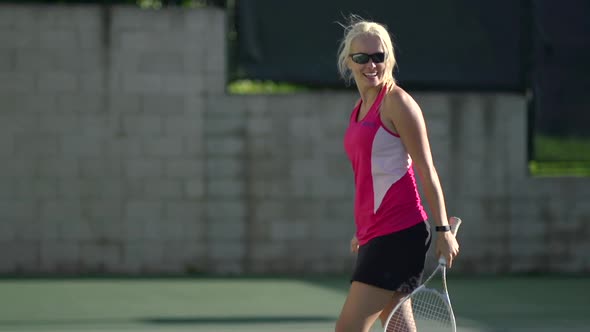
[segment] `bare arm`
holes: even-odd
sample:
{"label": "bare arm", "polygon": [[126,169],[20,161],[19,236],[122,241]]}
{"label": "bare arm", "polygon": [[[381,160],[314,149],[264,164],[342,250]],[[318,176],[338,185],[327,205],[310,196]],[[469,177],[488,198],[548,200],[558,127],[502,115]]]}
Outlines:
{"label": "bare arm", "polygon": [[[395,89],[387,95],[383,108],[383,114],[395,128],[412,160],[420,177],[426,199],[431,211],[434,223],[438,226],[447,225],[448,221],[443,191],[433,160],[424,119],[420,107],[408,94],[399,89]],[[437,239],[437,254],[445,257],[450,268],[453,258],[458,254],[458,244],[451,232],[440,233]],[[439,241],[442,236],[443,241]]]}

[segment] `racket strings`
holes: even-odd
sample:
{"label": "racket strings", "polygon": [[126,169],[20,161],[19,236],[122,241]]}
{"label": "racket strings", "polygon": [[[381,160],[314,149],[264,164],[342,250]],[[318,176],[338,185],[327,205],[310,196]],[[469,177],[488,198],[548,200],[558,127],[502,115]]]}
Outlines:
{"label": "racket strings", "polygon": [[427,290],[423,290],[416,293],[400,307],[392,317],[387,326],[386,331],[391,332],[416,332],[445,331],[453,331],[451,314],[444,298],[439,294],[435,292]]}

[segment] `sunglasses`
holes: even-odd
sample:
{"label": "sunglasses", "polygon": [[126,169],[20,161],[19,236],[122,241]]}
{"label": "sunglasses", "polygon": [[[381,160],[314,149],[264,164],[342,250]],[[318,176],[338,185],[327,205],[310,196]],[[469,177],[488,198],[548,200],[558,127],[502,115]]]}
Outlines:
{"label": "sunglasses", "polygon": [[350,54],[352,61],[358,64],[365,64],[369,62],[369,59],[373,61],[373,63],[383,63],[385,59],[385,53],[381,52],[372,54],[362,53],[356,53]]}

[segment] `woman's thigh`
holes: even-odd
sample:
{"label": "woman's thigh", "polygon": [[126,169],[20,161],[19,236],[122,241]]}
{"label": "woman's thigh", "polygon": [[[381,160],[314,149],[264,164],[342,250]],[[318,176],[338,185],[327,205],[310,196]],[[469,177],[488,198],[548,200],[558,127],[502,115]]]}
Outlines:
{"label": "woman's thigh", "polygon": [[336,327],[336,332],[368,332],[373,324],[379,317],[384,308],[390,305],[395,292],[355,281],[352,281],[350,289],[337,322]]}

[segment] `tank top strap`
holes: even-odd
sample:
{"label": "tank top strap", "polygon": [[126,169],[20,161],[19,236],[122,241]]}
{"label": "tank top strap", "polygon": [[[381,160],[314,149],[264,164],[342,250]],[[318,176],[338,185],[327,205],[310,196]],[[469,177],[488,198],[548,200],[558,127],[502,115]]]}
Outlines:
{"label": "tank top strap", "polygon": [[386,93],[388,89],[386,84],[384,84],[384,85],[379,93],[375,102],[374,103],[374,110],[378,110],[380,107],[382,103]]}
{"label": "tank top strap", "polygon": [[360,111],[361,99],[359,99],[356,103],[350,115],[349,123],[350,122],[356,122],[356,120],[358,116],[358,112]]}
{"label": "tank top strap", "polygon": [[378,94],[369,111],[368,112],[367,116],[369,116],[372,118],[378,117],[380,113],[380,108],[384,98],[387,91],[387,87],[388,86],[384,85]]}

